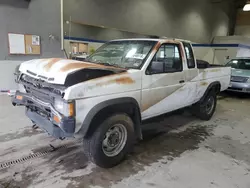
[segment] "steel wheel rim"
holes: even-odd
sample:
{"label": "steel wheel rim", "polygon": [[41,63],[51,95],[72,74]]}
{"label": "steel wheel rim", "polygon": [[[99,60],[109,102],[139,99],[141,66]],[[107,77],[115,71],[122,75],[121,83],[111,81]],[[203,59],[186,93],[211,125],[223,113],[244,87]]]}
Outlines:
{"label": "steel wheel rim", "polygon": [[214,103],[215,100],[214,97],[210,96],[207,101],[206,106],[206,110],[207,114],[211,114],[213,110],[215,104]]}
{"label": "steel wheel rim", "polygon": [[109,157],[113,157],[119,154],[123,149],[124,148],[127,141],[127,130],[125,126],[121,124],[116,124],[114,125],[108,129],[109,130],[105,133],[104,138],[102,142],[102,148],[105,155]]}

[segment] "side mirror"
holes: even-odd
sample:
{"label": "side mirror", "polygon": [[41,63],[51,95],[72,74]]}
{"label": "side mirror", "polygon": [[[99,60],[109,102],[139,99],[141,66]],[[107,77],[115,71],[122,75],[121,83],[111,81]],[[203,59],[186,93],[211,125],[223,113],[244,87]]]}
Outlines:
{"label": "side mirror", "polygon": [[148,74],[154,74],[163,73],[164,67],[164,63],[160,61],[152,61],[148,70]]}

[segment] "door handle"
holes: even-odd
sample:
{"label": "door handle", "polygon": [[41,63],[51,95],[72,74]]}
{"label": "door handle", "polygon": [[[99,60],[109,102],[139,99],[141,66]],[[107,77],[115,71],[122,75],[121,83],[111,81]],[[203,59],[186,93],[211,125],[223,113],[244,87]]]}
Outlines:
{"label": "door handle", "polygon": [[184,80],[180,80],[179,83],[184,83],[185,81]]}

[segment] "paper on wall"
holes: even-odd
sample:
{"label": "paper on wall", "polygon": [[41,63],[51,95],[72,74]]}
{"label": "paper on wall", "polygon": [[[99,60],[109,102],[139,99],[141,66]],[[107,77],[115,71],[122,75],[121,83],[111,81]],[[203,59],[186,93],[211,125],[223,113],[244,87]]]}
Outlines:
{"label": "paper on wall", "polygon": [[40,37],[35,35],[32,35],[32,45],[34,45],[39,46],[40,44]]}

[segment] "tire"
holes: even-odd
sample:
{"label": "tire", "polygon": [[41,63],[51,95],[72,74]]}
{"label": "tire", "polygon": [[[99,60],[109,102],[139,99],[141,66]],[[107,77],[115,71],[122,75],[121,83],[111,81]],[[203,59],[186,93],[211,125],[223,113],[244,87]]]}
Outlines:
{"label": "tire", "polygon": [[199,102],[192,107],[192,114],[196,116],[202,120],[206,120],[207,121],[211,119],[215,111],[217,103],[217,99],[216,94],[213,89],[207,95],[203,101]]}
{"label": "tire", "polygon": [[[93,133],[92,135],[87,138],[83,139],[84,152],[87,158],[98,166],[102,168],[110,168],[115,166],[121,162],[129,151],[131,150],[134,144],[134,137],[135,139],[134,130],[134,124],[131,118],[126,114],[116,114],[109,117],[102,122]],[[115,149],[110,149],[115,145],[116,145]],[[117,145],[117,137],[119,141]]]}

